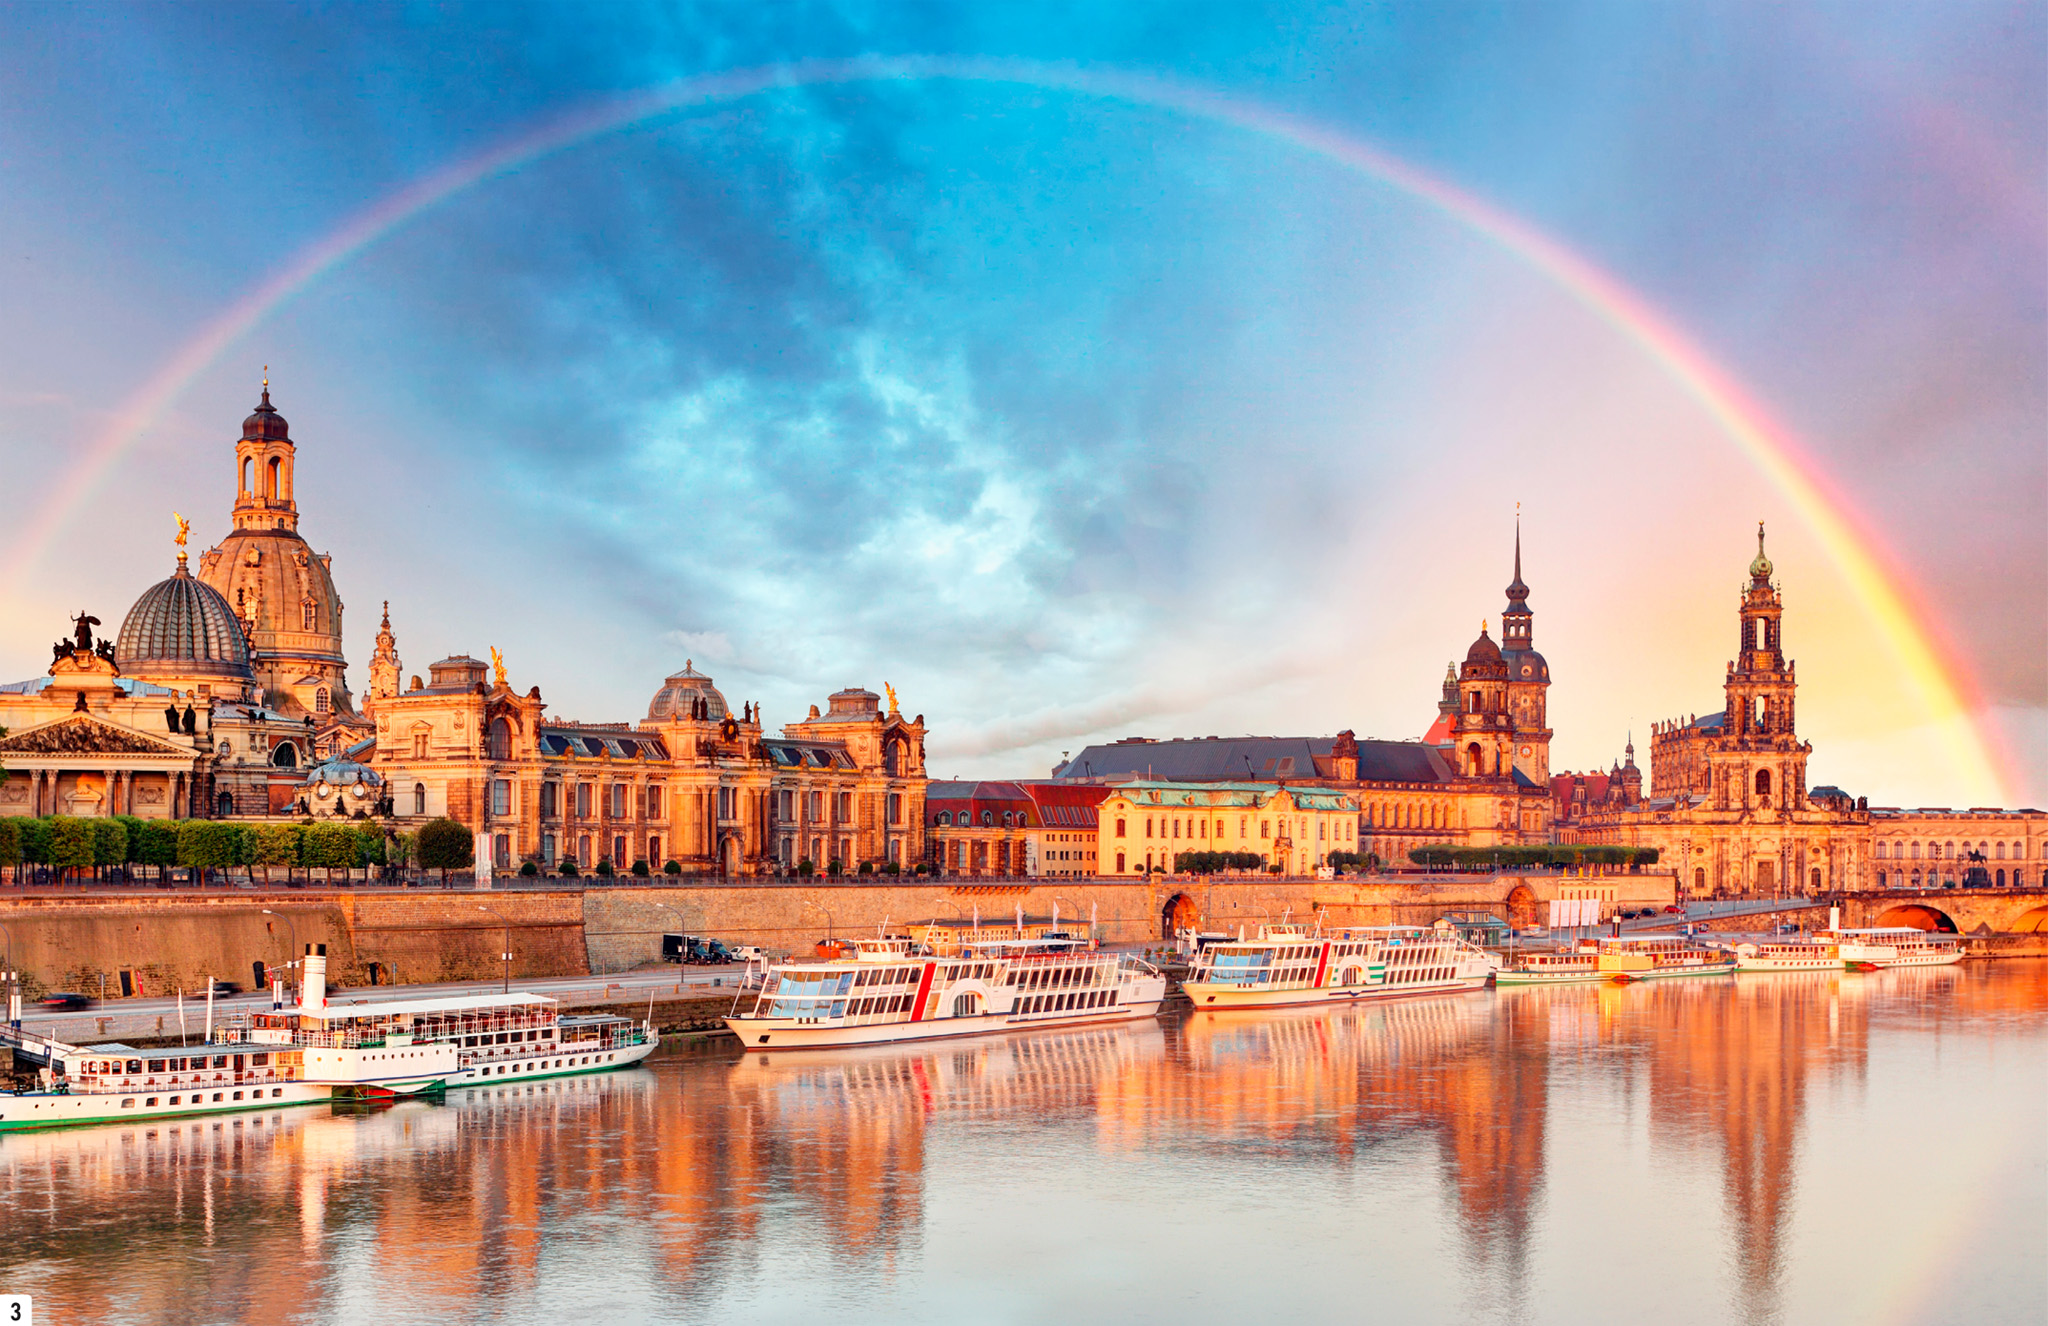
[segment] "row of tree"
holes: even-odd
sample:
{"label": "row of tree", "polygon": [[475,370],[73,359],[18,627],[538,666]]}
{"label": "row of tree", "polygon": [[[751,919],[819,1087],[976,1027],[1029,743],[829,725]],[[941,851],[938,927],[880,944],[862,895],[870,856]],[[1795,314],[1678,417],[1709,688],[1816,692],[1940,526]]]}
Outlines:
{"label": "row of tree", "polygon": [[466,868],[471,862],[473,840],[463,825],[444,818],[432,821],[415,834],[386,835],[380,827],[366,823],[315,822],[248,825],[215,820],[147,820],[128,816],[94,817],[0,817],[0,866],[44,865],[59,873],[121,865],[167,868],[279,867],[336,870],[411,863],[430,868]]}
{"label": "row of tree", "polygon": [[1553,845],[1457,848],[1437,846],[1414,848],[1408,855],[1411,862],[1426,867],[1477,870],[1532,868],[1577,868],[1596,865],[1635,866],[1654,865],[1661,855],[1657,848],[1589,845]]}
{"label": "row of tree", "polygon": [[1177,853],[1174,858],[1174,873],[1211,874],[1231,870],[1265,871],[1268,867],[1264,857],[1257,853],[1238,852],[1197,851]]}

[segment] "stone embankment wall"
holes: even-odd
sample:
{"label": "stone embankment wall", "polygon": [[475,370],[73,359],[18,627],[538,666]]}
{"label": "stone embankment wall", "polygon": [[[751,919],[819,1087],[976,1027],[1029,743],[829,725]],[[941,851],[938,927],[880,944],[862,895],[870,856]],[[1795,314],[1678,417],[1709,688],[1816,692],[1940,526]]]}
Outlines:
{"label": "stone embankment wall", "polygon": [[1427,924],[1450,912],[1534,910],[1567,889],[1597,883],[1618,904],[1663,904],[1673,897],[1670,874],[1642,873],[1593,878],[1541,874],[1303,880],[1270,876],[1020,881],[845,882],[824,879],[571,889],[354,891],[297,889],[71,895],[31,892],[0,897],[0,920],[30,997],[47,990],[73,990],[93,996],[123,994],[158,995],[203,989],[208,977],[252,985],[256,963],[280,964],[309,942],[327,945],[331,983],[342,989],[498,977],[509,931],[512,979],[618,972],[659,958],[661,934],[678,931],[801,952],[820,938],[868,934],[935,919],[969,919],[977,909],[984,923],[1000,924],[1019,910],[1036,919],[1058,913],[1079,931],[1093,916],[1098,937],[1110,943],[1158,942],[1172,908],[1207,929],[1230,931],[1285,917],[1308,922],[1322,909],[1336,925]]}

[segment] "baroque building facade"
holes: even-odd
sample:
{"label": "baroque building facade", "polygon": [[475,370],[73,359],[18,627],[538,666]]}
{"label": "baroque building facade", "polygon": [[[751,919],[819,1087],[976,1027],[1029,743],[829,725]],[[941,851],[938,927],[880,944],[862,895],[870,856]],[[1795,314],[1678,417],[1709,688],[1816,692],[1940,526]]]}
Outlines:
{"label": "baroque building facade", "polygon": [[[1677,870],[1681,886],[1694,896],[1758,896],[1876,888],[1965,887],[1971,883],[2048,885],[2048,816],[2039,811],[1878,809],[1834,786],[1810,787],[1807,773],[1813,746],[1798,735],[1796,667],[1783,648],[1784,600],[1759,524],[1757,549],[1737,603],[1737,650],[1726,666],[1722,711],[1661,722],[1652,728],[1650,788],[1645,796],[1631,743],[1625,761],[1605,775],[1564,774],[1552,783],[1561,841],[1658,848],[1662,864]],[[1986,873],[1973,881],[1970,865],[1979,863]]]}

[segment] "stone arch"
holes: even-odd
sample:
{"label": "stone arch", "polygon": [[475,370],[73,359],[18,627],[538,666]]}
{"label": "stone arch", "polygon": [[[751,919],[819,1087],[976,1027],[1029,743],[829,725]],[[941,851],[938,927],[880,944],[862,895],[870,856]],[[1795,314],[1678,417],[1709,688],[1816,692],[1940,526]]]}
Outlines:
{"label": "stone arch", "polygon": [[1175,893],[1164,903],[1161,913],[1161,939],[1168,941],[1174,939],[1177,930],[1194,926],[1199,911],[1194,901],[1186,893]]}
{"label": "stone arch", "polygon": [[1875,924],[1880,927],[1898,927],[1909,926],[1917,929],[1945,933],[1958,933],[1958,928],[1953,919],[1939,909],[1923,904],[1915,903],[1890,907],[1878,917]]}
{"label": "stone arch", "polygon": [[1539,902],[1533,889],[1525,884],[1518,884],[1507,894],[1506,903],[1509,924],[1518,929],[1537,925],[1539,917]]}
{"label": "stone arch", "polygon": [[273,749],[271,761],[272,765],[283,768],[296,768],[299,762],[298,748],[292,741],[281,741]]}
{"label": "stone arch", "polygon": [[728,834],[722,840],[720,846],[721,873],[730,876],[741,874],[741,844],[738,835]]}
{"label": "stone arch", "polygon": [[506,718],[501,715],[492,719],[487,730],[487,758],[497,761],[510,760],[512,751],[512,727]]}
{"label": "stone arch", "polygon": [[2011,928],[2012,933],[2037,933],[2048,929],[2048,905],[2030,909],[2016,918]]}

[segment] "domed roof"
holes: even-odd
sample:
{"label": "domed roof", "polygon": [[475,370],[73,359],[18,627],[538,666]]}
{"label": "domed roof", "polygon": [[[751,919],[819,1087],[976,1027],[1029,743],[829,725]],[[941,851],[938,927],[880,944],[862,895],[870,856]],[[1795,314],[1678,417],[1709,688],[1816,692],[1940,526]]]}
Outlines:
{"label": "domed roof", "polygon": [[1548,681],[1547,662],[1539,652],[1532,650],[1505,651],[1502,656],[1511,680],[1526,681]]}
{"label": "domed roof", "polygon": [[322,783],[345,787],[360,783],[372,788],[382,787],[384,781],[383,776],[372,768],[355,761],[340,757],[336,757],[321,762],[308,769],[301,782],[302,786]]}
{"label": "domed roof", "polygon": [[700,698],[708,700],[708,718],[714,722],[728,716],[729,709],[724,697],[714,686],[710,677],[695,670],[691,660],[687,660],[685,669],[666,678],[664,685],[651,700],[646,721],[689,720],[693,702]]}
{"label": "domed roof", "polygon": [[1760,520],[1758,532],[1758,549],[1757,554],[1750,564],[1749,571],[1753,580],[1768,581],[1775,567],[1764,552],[1764,524]]}
{"label": "domed roof", "polygon": [[248,440],[289,441],[288,423],[270,402],[266,381],[261,400],[253,413],[244,420],[243,439]]}
{"label": "domed roof", "polygon": [[1492,641],[1483,625],[1481,634],[1470,647],[1465,661],[1467,665],[1499,665],[1502,661],[1501,649]]}
{"label": "domed roof", "polygon": [[197,678],[216,677],[253,681],[246,639],[230,605],[219,592],[191,575],[182,555],[173,576],[150,587],[135,602],[124,619],[115,644],[116,661],[124,673],[133,676],[166,675]]}

